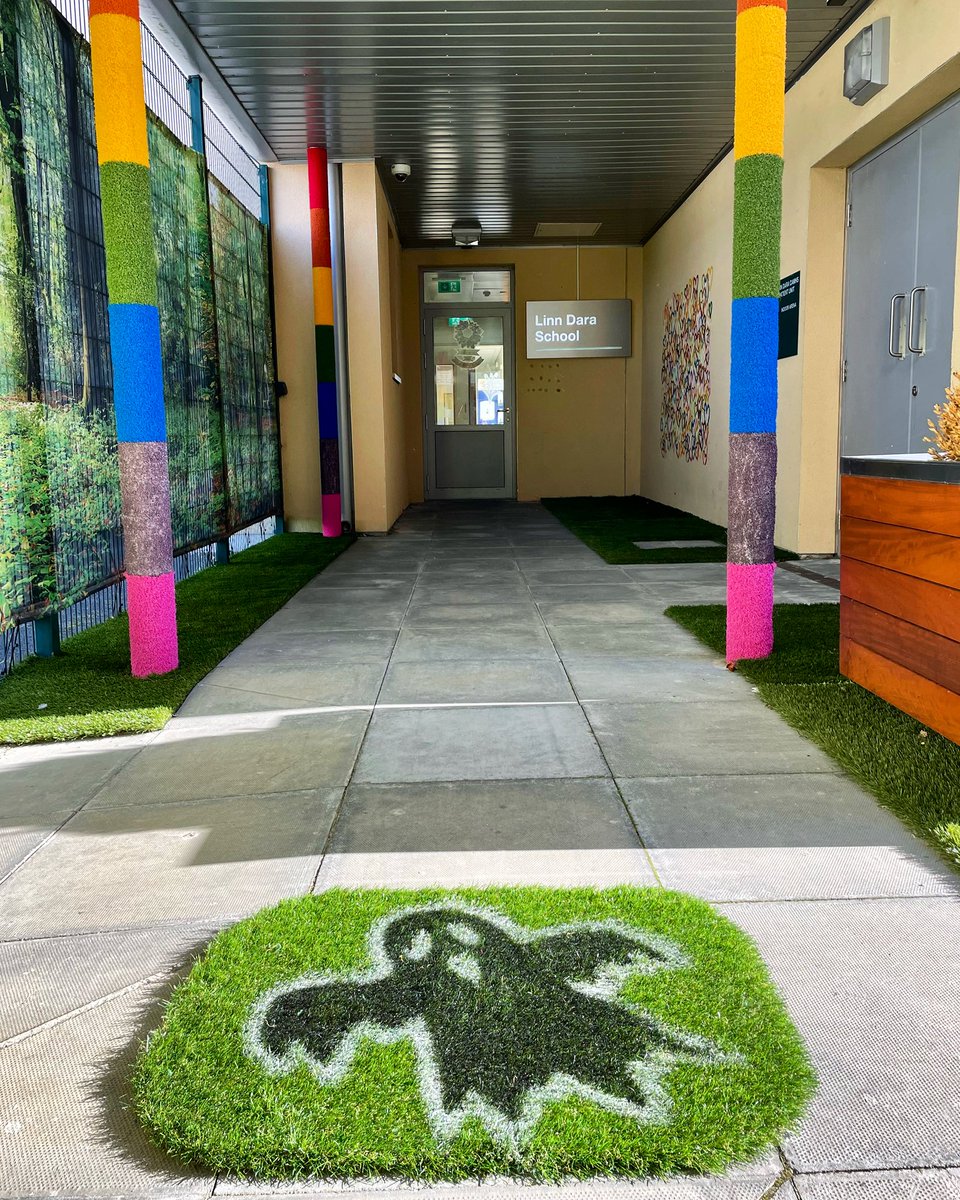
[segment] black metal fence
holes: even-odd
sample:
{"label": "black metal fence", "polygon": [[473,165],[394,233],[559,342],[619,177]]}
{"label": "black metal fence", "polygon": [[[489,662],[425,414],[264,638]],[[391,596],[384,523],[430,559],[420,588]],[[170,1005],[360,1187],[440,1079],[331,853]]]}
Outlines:
{"label": "black metal fence", "polygon": [[[85,0],[0,0],[0,632],[4,639],[0,669],[32,649],[32,633],[22,628],[37,617],[58,613],[61,633],[74,632],[123,608],[122,546],[105,272]],[[144,71],[149,133],[175,544],[180,574],[208,565],[212,546],[253,525],[262,533],[279,507],[279,452],[271,335],[266,230],[261,222],[259,166],[206,105],[201,135],[188,79],[151,33],[143,29]]]}

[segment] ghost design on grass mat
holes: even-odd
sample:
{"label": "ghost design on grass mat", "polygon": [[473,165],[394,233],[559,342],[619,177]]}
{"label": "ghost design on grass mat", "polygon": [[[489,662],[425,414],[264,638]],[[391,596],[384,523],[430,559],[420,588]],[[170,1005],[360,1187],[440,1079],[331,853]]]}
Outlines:
{"label": "ghost design on grass mat", "polygon": [[408,1039],[415,1049],[420,1089],[433,1131],[441,1141],[453,1137],[469,1117],[476,1117],[496,1140],[511,1145],[524,1141],[548,1104],[576,1095],[641,1123],[667,1123],[671,1116],[671,1100],[661,1080],[675,1065],[743,1062],[741,1055],[725,1053],[708,1040],[669,1027],[618,997],[628,976],[689,967],[688,957],[672,942],[617,920],[589,921],[537,929],[520,926],[496,910],[453,903],[440,903],[397,910],[372,925],[367,940],[372,967],[354,975],[308,975],[269,990],[255,1005],[246,1029],[247,1048],[272,1074],[291,1071],[304,1061],[323,1084],[333,1085],[345,1078],[365,1038],[384,1045]]}

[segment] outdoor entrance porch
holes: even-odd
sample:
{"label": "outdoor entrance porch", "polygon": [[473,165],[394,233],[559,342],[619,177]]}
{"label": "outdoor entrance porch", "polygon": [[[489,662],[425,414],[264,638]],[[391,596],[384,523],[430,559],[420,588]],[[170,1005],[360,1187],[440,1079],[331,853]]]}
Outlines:
{"label": "outdoor entrance porch", "polygon": [[[949,957],[960,940],[954,878],[928,849],[753,695],[750,686],[661,613],[669,603],[722,598],[723,564],[610,567],[537,505],[449,503],[414,506],[388,537],[359,540],[211,673],[161,734],[6,751],[0,761],[5,859],[0,895],[0,967],[4,981],[0,1051],[8,1078],[22,1080],[0,1170],[0,1190],[14,1193],[56,1188],[63,1154],[75,1189],[210,1196],[216,1180],[179,1169],[148,1146],[117,1092],[140,1037],[157,1025],[175,970],[219,929],[281,898],[342,886],[424,887],[511,883],[603,887],[622,883],[676,888],[707,898],[755,938],[808,1045],[821,1081],[810,1115],[782,1149],[806,1200],[829,1175],[950,1163],[960,1156],[953,1089],[942,1048],[956,1032]],[[784,1172],[775,1154],[702,1192],[706,1196],[761,1196]],[[834,600],[837,591],[784,571],[779,598],[796,602]],[[667,1182],[657,1196],[681,1195]]]}

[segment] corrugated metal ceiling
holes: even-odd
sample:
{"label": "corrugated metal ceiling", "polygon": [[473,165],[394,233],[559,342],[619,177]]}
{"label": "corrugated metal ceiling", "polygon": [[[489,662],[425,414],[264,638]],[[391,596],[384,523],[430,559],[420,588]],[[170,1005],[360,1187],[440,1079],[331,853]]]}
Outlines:
{"label": "corrugated metal ceiling", "polygon": [[[326,143],[332,157],[410,161],[414,170],[408,182],[397,185],[385,174],[405,245],[449,244],[451,223],[460,217],[480,217],[486,244],[530,243],[538,221],[595,220],[602,222],[598,242],[641,242],[728,143],[732,134],[735,0],[636,0],[632,3],[569,0],[177,0],[177,7],[282,161],[303,160],[308,139]],[[845,7],[826,7],[825,0],[790,0],[788,76],[793,76],[868,0],[849,0]]]}

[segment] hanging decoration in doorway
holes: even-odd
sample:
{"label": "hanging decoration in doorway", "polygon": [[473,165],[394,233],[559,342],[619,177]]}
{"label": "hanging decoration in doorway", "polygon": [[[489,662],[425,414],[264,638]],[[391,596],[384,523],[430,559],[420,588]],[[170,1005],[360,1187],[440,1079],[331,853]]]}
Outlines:
{"label": "hanging decoration in doorway", "polygon": [[307,151],[314,305],[320,461],[322,533],[326,537],[339,537],[342,532],[339,429],[334,324],[334,302],[329,210],[328,167],[326,148],[311,145]]}
{"label": "hanging decoration in doorway", "polygon": [[460,350],[451,357],[452,363],[463,368],[470,369],[476,368],[484,362],[483,356],[478,353],[476,348],[483,334],[482,326],[473,317],[459,320],[453,328],[454,338]]}
{"label": "hanging decoration in doorway", "polygon": [[773,646],[774,530],[777,457],[778,342],[787,0],[737,0],[736,77],[734,152],[735,172],[728,515],[727,632],[726,657],[731,666],[741,659],[768,657]]}
{"label": "hanging decoration in doorway", "polygon": [[90,42],[107,279],[114,404],[118,444],[131,667],[135,677],[167,673],[179,666],[167,443],[157,291],[157,264],[151,209],[151,191],[138,0],[90,0]]}
{"label": "hanging decoration in doorway", "polygon": [[665,307],[661,368],[662,399],[660,425],[660,447],[662,456],[672,453],[688,462],[707,463],[710,420],[711,373],[710,356],[713,268],[709,267],[703,274],[689,278],[682,292],[676,293]]}
{"label": "hanging decoration in doorway", "polygon": [[455,1136],[469,1118],[476,1118],[496,1140],[510,1146],[524,1141],[549,1105],[575,1095],[643,1124],[664,1124],[671,1120],[673,1102],[663,1080],[678,1064],[744,1063],[739,1053],[724,1053],[708,1039],[673,1028],[618,998],[627,978],[690,967],[690,961],[675,943],[615,919],[534,929],[518,925],[500,911],[451,901],[400,909],[375,923],[368,932],[370,968],[357,974],[307,976],[268,991],[256,1004],[246,1029],[247,1050],[274,1074],[288,1073],[305,1062],[323,1085],[337,1085],[348,1075],[364,1041],[413,1044],[420,1092],[435,1136],[443,1142]]}

